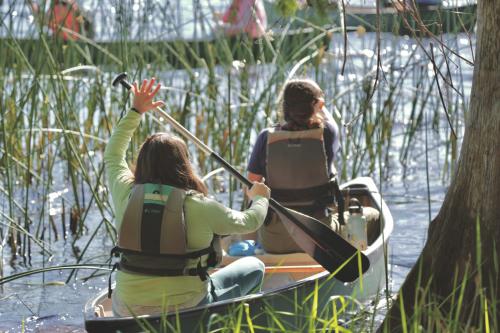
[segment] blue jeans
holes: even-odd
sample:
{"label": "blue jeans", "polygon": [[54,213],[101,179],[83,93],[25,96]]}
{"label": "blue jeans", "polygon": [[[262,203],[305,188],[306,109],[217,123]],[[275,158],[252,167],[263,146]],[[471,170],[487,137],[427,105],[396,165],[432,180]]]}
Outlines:
{"label": "blue jeans", "polygon": [[253,292],[261,291],[260,290],[264,276],[265,266],[261,260],[250,256],[239,259],[216,272],[210,275],[217,299],[214,298],[211,292],[211,283],[209,283],[209,291],[205,298],[198,304],[200,305],[208,304],[216,301],[220,301],[247,295]]}

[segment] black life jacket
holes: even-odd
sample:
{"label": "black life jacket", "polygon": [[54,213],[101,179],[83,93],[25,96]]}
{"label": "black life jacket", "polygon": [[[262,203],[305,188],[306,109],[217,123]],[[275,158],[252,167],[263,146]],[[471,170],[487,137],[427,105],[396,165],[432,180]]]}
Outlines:
{"label": "black life jacket", "polygon": [[[219,236],[215,235],[209,247],[192,252],[187,252],[187,236],[184,209],[184,202],[186,197],[193,193],[167,185],[146,183],[148,184],[137,184],[133,187],[118,234],[118,245],[110,252],[114,256],[120,256],[120,261],[114,267],[127,273],[157,276],[199,276],[202,281],[206,280],[208,276],[208,269],[215,267],[222,261],[222,250]],[[197,261],[197,265],[193,265],[193,261]]]}
{"label": "black life jacket", "polygon": [[[306,213],[310,213],[315,210],[322,209],[335,202],[338,186],[335,178],[330,178],[323,138],[323,128],[312,129],[300,131],[284,131],[278,126],[268,131],[267,144],[266,182],[271,189],[272,197],[287,207],[293,208]],[[336,173],[334,168],[332,173]]]}

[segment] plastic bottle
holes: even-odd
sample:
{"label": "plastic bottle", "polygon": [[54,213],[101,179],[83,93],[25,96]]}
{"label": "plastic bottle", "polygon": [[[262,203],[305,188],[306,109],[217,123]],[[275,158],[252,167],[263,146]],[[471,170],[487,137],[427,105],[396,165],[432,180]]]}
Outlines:
{"label": "plastic bottle", "polygon": [[365,250],[367,247],[367,229],[366,218],[363,214],[363,210],[362,206],[359,201],[355,198],[351,198],[349,202],[349,217],[347,221],[346,227],[346,231],[347,239],[353,246],[360,250]]}

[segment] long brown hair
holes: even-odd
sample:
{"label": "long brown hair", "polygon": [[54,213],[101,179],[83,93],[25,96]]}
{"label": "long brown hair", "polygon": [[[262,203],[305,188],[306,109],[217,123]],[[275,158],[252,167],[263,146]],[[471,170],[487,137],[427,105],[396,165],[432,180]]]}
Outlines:
{"label": "long brown hair", "polygon": [[169,135],[165,133],[156,133],[147,138],[141,147],[139,153],[134,174],[136,184],[152,183],[156,183],[168,185],[187,190],[194,190],[206,195],[208,192],[206,187],[202,181],[195,173],[189,159],[189,155],[187,147],[183,140],[177,137]]}
{"label": "long brown hair", "polygon": [[287,82],[282,93],[282,111],[286,123],[282,128],[286,130],[303,130],[307,129],[318,128],[322,126],[322,119],[313,116],[315,112],[315,105],[323,95],[323,93],[319,86],[313,81],[309,79],[294,79]]}

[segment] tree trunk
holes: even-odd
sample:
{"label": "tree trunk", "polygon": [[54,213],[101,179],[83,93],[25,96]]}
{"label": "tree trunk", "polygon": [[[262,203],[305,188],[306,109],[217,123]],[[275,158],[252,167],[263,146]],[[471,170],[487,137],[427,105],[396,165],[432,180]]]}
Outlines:
{"label": "tree trunk", "polygon": [[[456,171],[440,212],[430,225],[428,233],[428,239],[421,255],[402,286],[398,299],[393,305],[379,331],[402,332],[402,310],[406,315],[406,320],[415,314],[419,315],[417,321],[422,325],[423,331],[434,331],[441,330],[429,314],[421,313],[430,302],[443,305],[440,309],[443,318],[447,317],[451,311],[456,311],[462,282],[466,283],[463,290],[463,304],[458,316],[459,322],[478,328],[484,326],[485,298],[490,306],[490,322],[494,320],[491,316],[496,316],[497,324],[500,317],[500,276],[499,272],[500,258],[500,0],[478,0],[478,26],[476,55],[469,112],[466,118],[465,132],[460,156]],[[492,311],[491,302],[496,302],[496,310]],[[476,240],[480,234],[480,242]]]}

